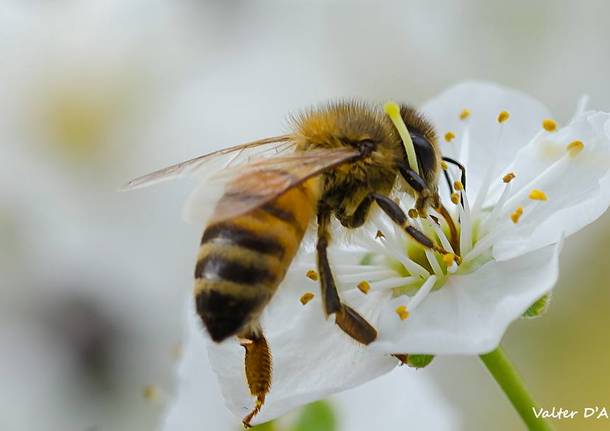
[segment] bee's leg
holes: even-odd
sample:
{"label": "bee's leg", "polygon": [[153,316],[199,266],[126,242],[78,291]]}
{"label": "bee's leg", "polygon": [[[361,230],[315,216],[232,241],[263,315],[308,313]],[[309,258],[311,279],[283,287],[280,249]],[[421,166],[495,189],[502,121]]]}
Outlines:
{"label": "bee's leg", "polygon": [[384,212],[387,215],[409,235],[424,247],[432,249],[442,254],[449,254],[450,252],[438,246],[425,234],[416,228],[410,225],[407,216],[397,203],[388,197],[377,193],[372,193],[370,196],[376,201],[379,206]]}
{"label": "bee's leg", "polygon": [[251,427],[250,422],[260,411],[271,386],[272,362],[271,354],[266,339],[260,330],[258,331],[250,331],[240,337],[241,344],[245,349],[245,371],[248,384],[251,394],[256,397],[256,404],[254,408],[243,420],[243,425],[247,428]]}
{"label": "bee's leg", "polygon": [[317,256],[318,270],[320,274],[320,278],[322,298],[326,315],[335,314],[335,322],[344,332],[357,341],[363,344],[367,345],[376,339],[377,335],[376,329],[354,310],[350,307],[342,303],[339,297],[330,266],[327,254],[327,249],[330,238],[329,228],[330,220],[330,208],[321,202],[318,212],[318,229]]}

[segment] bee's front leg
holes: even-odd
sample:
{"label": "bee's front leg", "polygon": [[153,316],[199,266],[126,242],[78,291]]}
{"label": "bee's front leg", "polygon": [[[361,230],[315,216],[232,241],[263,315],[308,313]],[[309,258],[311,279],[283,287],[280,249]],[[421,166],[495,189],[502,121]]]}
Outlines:
{"label": "bee's front leg", "polygon": [[259,413],[264,403],[267,394],[271,386],[272,364],[272,359],[268,344],[261,331],[256,331],[259,333],[249,332],[240,338],[240,343],[245,349],[245,371],[248,384],[251,394],[256,397],[256,404],[254,408],[243,420],[243,425],[247,428],[251,427],[250,423],[255,416]]}

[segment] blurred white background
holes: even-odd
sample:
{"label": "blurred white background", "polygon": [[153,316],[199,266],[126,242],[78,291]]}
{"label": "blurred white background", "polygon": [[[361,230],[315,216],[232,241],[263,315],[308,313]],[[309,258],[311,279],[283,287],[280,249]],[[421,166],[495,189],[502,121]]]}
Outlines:
{"label": "blurred white background", "polygon": [[[284,132],[288,114],[332,98],[357,96],[372,101],[399,100],[418,105],[460,79],[488,79],[526,91],[550,107],[560,122],[569,119],[581,94],[591,95],[590,107],[610,111],[609,3],[605,1],[405,1],[397,2],[315,1],[249,1],[145,0],[69,1],[1,0],[0,5],[0,383],[0,430],[154,430],[172,397],[174,366],[180,355],[185,304],[190,298],[194,257],[202,227],[183,224],[180,217],[181,205],[191,186],[188,180],[122,195],[115,190],[133,176],[218,148]],[[610,214],[568,242],[562,260],[562,274],[549,314],[540,320],[519,322],[510,329],[504,344],[542,405],[581,408],[592,405],[610,406],[610,338],[608,334]],[[340,397],[334,404],[340,430],[399,429],[429,426],[416,409],[449,415],[444,429],[520,429],[519,420],[476,358],[437,358],[431,366],[419,372],[428,388],[415,397],[408,386],[397,384],[401,371]],[[203,377],[209,391],[199,413],[211,430],[238,430],[240,424],[226,412],[212,373]],[[557,422],[557,429],[608,429],[608,422]],[[362,417],[363,404],[371,413]]]}

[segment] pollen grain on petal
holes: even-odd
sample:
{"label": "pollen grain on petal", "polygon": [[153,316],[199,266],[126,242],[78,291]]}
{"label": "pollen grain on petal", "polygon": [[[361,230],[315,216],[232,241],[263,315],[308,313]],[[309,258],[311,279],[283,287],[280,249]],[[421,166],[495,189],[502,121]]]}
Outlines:
{"label": "pollen grain on petal", "polygon": [[459,119],[463,121],[468,119],[470,117],[471,113],[469,109],[465,108],[460,112],[459,117]]}
{"label": "pollen grain on petal", "polygon": [[503,123],[507,121],[510,117],[510,113],[507,111],[502,111],[498,114],[497,118],[497,122],[499,123]]}
{"label": "pollen grain on petal", "polygon": [[510,217],[513,222],[513,223],[517,224],[519,221],[519,220],[523,214],[523,207],[517,207]]}
{"label": "pollen grain on petal", "polygon": [[444,135],[444,138],[446,142],[450,142],[454,140],[456,136],[453,132],[449,131]]}
{"label": "pollen grain on petal", "polygon": [[370,289],[370,285],[365,279],[357,284],[357,288],[363,293],[367,295]]}
{"label": "pollen grain on petal", "polygon": [[314,294],[310,292],[305,292],[300,298],[300,303],[301,301],[302,305],[305,305],[313,299],[315,295]]}
{"label": "pollen grain on petal", "polygon": [[405,320],[409,317],[409,311],[408,311],[406,306],[402,305],[396,308],[395,311],[399,318],[404,321]]}
{"label": "pollen grain on petal", "polygon": [[584,145],[582,141],[577,140],[570,142],[566,147],[567,152],[568,152],[570,157],[573,157],[580,153],[584,148]]}
{"label": "pollen grain on petal", "polygon": [[528,196],[530,200],[544,201],[548,200],[546,194],[542,191],[538,189],[533,189]]}
{"label": "pollen grain on petal", "polygon": [[318,281],[319,277],[318,272],[314,270],[310,270],[306,272],[306,277],[314,281]]}
{"label": "pollen grain on petal", "polygon": [[542,123],[542,127],[548,132],[553,132],[557,130],[557,124],[555,121],[555,120],[547,118],[548,119],[544,119]]}
{"label": "pollen grain on petal", "polygon": [[510,172],[505,175],[504,175],[502,179],[504,183],[509,183],[516,177],[515,173],[511,172]]}

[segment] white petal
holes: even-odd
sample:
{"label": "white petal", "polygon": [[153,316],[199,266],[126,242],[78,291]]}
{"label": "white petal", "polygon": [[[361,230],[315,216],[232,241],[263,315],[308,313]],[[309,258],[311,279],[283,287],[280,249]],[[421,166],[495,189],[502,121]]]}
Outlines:
{"label": "white petal", "polygon": [[[518,174],[511,185],[516,194],[522,188],[524,199],[515,198],[507,202],[507,213],[503,215],[504,224],[512,224],[508,215],[518,206],[524,206],[522,221],[511,227],[496,243],[493,250],[494,257],[499,260],[508,259],[556,242],[562,234],[569,235],[579,230],[596,219],[608,208],[610,201],[610,121],[610,114],[590,112],[582,115],[571,124],[555,133],[548,135],[547,139],[528,145],[519,152],[511,169]],[[582,152],[573,157],[566,157],[565,145],[575,140],[581,140],[585,146]],[[531,189],[541,189],[549,197],[546,201],[536,203],[526,198]],[[562,169],[558,170],[556,175],[538,179],[536,177],[553,163],[561,163]],[[561,157],[564,162],[557,162]]]}
{"label": "white petal", "polygon": [[[526,94],[488,82],[470,81],[453,86],[422,106],[422,110],[432,122],[441,138],[441,149],[444,155],[456,158],[467,166],[467,192],[473,202],[491,160],[498,160],[492,172],[494,178],[500,175],[519,149],[527,143],[541,128],[542,119],[550,117],[548,109],[540,103]],[[459,160],[461,152],[460,143],[465,126],[469,126],[470,144],[468,160]],[[497,115],[504,110],[510,112],[510,119],[503,125],[504,129],[501,143],[498,142],[499,130]],[[465,107],[472,112],[466,123],[459,119],[459,114]],[[455,133],[457,137],[450,143],[443,142],[442,136],[448,131]]]}
{"label": "white petal", "polygon": [[394,312],[395,307],[404,303],[404,298],[397,297],[385,305],[378,326],[380,338],[369,347],[382,352],[423,353],[432,354],[478,354],[490,351],[498,345],[508,325],[522,314],[529,306],[553,287],[558,277],[558,258],[561,245],[554,245],[511,260],[499,262],[491,261],[470,274],[449,277],[446,284],[440,289],[431,293],[419,306],[406,321],[401,321]]}
{"label": "white petal", "polygon": [[[296,407],[358,385],[388,372],[397,365],[397,361],[388,355],[380,354],[362,346],[340,331],[331,317],[328,321],[324,318],[318,292],[318,283],[308,279],[303,275],[291,271],[263,315],[262,323],[273,357],[273,368],[272,387],[261,412],[252,424],[267,421],[282,415]],[[191,321],[191,330],[194,334],[186,348],[186,359],[189,363],[181,374],[180,392],[189,389],[191,378],[203,372],[204,361],[198,362],[188,351],[200,351],[203,344],[208,344],[209,361],[218,379],[226,405],[235,416],[236,425],[253,408],[254,400],[249,393],[244,370],[244,349],[234,340],[228,340],[220,344],[215,344],[210,341],[198,321]],[[355,308],[374,325],[383,298],[387,299],[387,293],[375,292],[366,295],[355,289],[342,292],[344,301]],[[315,292],[316,297],[304,307],[298,300],[305,291]],[[201,404],[191,401],[188,407],[196,410],[185,414],[196,415]]]}

